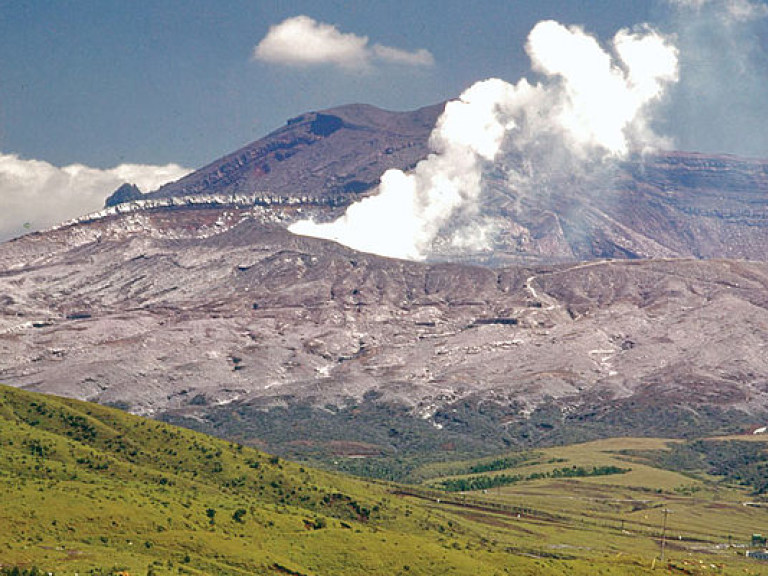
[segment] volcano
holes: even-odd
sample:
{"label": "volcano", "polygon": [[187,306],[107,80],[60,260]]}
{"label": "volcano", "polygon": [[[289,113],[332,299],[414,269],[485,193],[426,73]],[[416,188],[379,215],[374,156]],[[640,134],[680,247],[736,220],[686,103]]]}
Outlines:
{"label": "volcano", "polygon": [[268,136],[147,195],[121,187],[100,213],[0,244],[0,381],[14,386],[109,404],[294,455],[322,453],[341,441],[357,443],[373,454],[444,451],[492,451],[511,446],[549,444],[610,435],[643,434],[685,436],[742,430],[768,419],[768,161],[682,152],[638,154],[604,167],[597,178],[575,181],[566,174],[555,175],[540,196],[519,196],[490,172],[482,213],[496,225],[490,249],[458,253],[438,236],[428,262],[410,262],[361,253],[333,242],[291,234],[286,227],[299,219],[334,220],[352,203],[374,193],[386,169],[410,170],[430,153],[429,138],[443,104],[411,112],[388,112],[360,104],[301,115]]}

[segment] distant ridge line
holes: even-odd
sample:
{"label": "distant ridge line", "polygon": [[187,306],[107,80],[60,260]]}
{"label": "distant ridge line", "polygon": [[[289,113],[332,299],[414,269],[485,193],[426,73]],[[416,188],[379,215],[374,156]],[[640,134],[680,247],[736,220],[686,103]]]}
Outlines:
{"label": "distant ridge line", "polygon": [[253,194],[224,194],[208,195],[200,194],[181,196],[158,197],[131,201],[113,206],[72,219],[47,229],[42,232],[62,229],[80,224],[91,223],[112,216],[132,213],[147,210],[180,207],[229,207],[246,208],[254,206],[268,207],[273,206],[305,206],[342,207],[350,203],[350,198],[340,195],[317,197],[278,195],[267,192],[258,192]]}

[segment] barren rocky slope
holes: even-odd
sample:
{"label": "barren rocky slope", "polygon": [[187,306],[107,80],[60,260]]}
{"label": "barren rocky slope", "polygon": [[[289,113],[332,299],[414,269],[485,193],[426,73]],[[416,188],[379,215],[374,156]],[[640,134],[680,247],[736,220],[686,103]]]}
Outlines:
{"label": "barren rocky slope", "polygon": [[[220,208],[162,209],[108,218],[6,243],[0,283],[0,381],[16,386],[121,406],[137,412],[175,418],[231,436],[278,443],[285,431],[270,419],[277,418],[286,426],[315,413],[314,426],[292,430],[292,441],[364,440],[376,451],[398,443],[397,432],[411,418],[427,437],[448,438],[469,444],[489,437],[492,443],[542,442],[613,433],[689,434],[693,431],[740,429],[765,417],[768,400],[768,263],[716,260],[600,261],[552,266],[491,268],[450,263],[418,264],[361,254],[329,242],[295,236],[247,212],[229,215],[232,226],[223,226]],[[372,431],[384,424],[394,436],[384,441]],[[346,422],[355,409],[360,414],[355,435]]]}
{"label": "barren rocky slope", "polygon": [[[380,174],[388,168],[408,169],[428,153],[428,135],[442,106],[409,113],[387,113],[364,105],[302,115],[271,135],[149,195],[63,227],[0,244],[0,382],[115,405],[289,452],[323,450],[374,453],[396,450],[492,450],[509,444],[555,442],[612,434],[689,434],[742,429],[765,421],[768,411],[768,312],[768,161],[669,152],[604,166],[589,179],[555,175],[535,194],[522,195],[504,184],[504,157],[489,174],[482,212],[497,224],[494,250],[478,254],[449,254],[436,243],[433,261],[422,265],[358,253],[334,243],[291,235],[284,227],[299,218],[331,219],[361,195],[372,193]],[[136,198],[136,191],[127,187],[111,200]]]}
{"label": "barren rocky slope", "polygon": [[[556,168],[530,185],[536,189],[523,191],[508,184],[507,168],[517,160],[501,156],[496,167],[487,174],[487,188],[482,199],[481,214],[494,228],[492,251],[469,255],[446,252],[441,237],[436,240],[435,257],[441,259],[463,258],[497,265],[505,263],[547,263],[606,258],[657,258],[672,257],[765,259],[768,249],[768,161],[677,152],[665,152],[592,167],[589,174],[560,173]],[[258,199],[280,213],[282,204],[292,210],[285,219],[311,216],[324,221],[338,216],[346,205],[374,191],[381,175],[389,168],[408,170],[429,153],[429,135],[443,107],[438,105],[411,112],[388,112],[369,106],[353,105],[302,115],[265,137],[143,198],[158,200],[195,196],[246,197]],[[109,205],[134,197],[123,192],[110,198]]]}
{"label": "barren rocky slope", "polygon": [[148,197],[186,196],[196,194],[250,194],[254,192],[285,192],[310,199],[336,199],[342,203],[376,186],[382,173],[389,168],[409,169],[428,154],[428,137],[444,105],[439,104],[412,112],[388,112],[372,106],[356,104],[319,112],[308,113],[289,120],[286,125],[267,136],[217,160],[176,182],[165,185]]}

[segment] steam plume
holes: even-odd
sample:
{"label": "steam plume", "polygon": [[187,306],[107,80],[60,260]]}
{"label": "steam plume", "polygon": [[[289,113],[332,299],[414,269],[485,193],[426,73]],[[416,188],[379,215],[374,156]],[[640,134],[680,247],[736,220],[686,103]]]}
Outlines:
{"label": "steam plume", "polygon": [[677,80],[677,51],[664,37],[648,28],[633,32],[622,30],[613,38],[613,55],[599,45],[596,39],[577,27],[566,27],[552,20],[538,23],[530,34],[526,48],[534,70],[544,77],[537,85],[522,79],[515,86],[496,78],[476,83],[454,101],[448,103],[429,140],[433,153],[408,174],[392,169],[383,174],[377,194],[350,206],[344,216],[334,222],[319,224],[312,221],[297,222],[289,229],[295,233],[335,240],[350,247],[387,256],[419,260],[427,258],[437,234],[448,235],[455,248],[476,250],[487,247],[492,231],[483,221],[479,211],[485,171],[501,151],[522,159],[526,170],[512,168],[509,181],[519,185],[532,170],[551,165],[554,158],[565,158],[570,162],[600,162],[603,158],[624,156],[630,149],[662,143],[648,125],[649,106],[660,100],[667,85]]}

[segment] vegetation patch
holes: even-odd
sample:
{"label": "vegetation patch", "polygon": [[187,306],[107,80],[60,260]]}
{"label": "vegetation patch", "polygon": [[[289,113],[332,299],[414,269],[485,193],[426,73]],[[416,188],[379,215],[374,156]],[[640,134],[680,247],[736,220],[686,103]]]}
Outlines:
{"label": "vegetation patch", "polygon": [[768,455],[764,443],[745,440],[730,440],[702,439],[679,443],[670,443],[667,449],[658,451],[625,451],[626,454],[642,458],[657,467],[691,473],[705,473],[711,475],[724,477],[728,481],[751,487],[754,494],[765,494],[768,490]]}
{"label": "vegetation patch", "polygon": [[617,474],[624,474],[631,471],[631,468],[623,468],[615,466],[599,466],[588,468],[580,466],[558,468],[545,472],[538,472],[526,475],[508,475],[504,474],[492,475],[481,475],[464,478],[450,479],[442,481],[438,484],[447,492],[458,492],[482,490],[515,484],[519,482],[549,478],[555,479],[566,478],[581,478],[595,476],[603,476]]}

